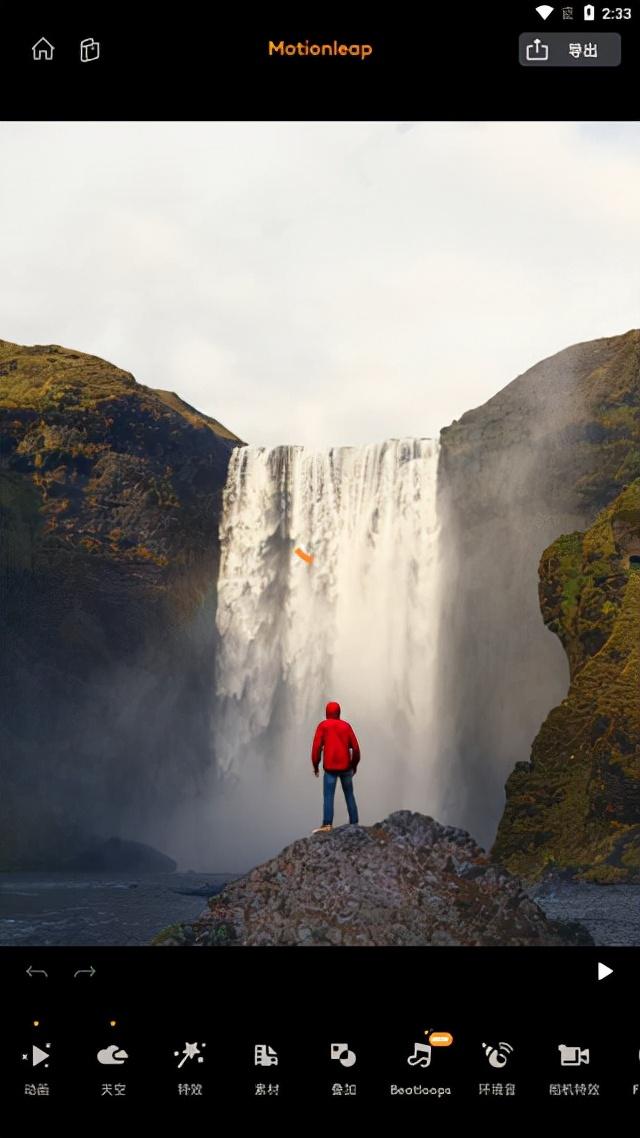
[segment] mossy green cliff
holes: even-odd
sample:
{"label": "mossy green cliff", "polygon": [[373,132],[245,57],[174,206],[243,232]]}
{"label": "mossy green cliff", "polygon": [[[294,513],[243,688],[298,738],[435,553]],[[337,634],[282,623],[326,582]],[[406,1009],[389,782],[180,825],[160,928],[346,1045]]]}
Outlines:
{"label": "mossy green cliff", "polygon": [[[443,766],[451,801],[449,816],[487,846],[492,845],[503,808],[505,781],[518,762],[529,762],[532,743],[550,709],[561,704],[578,661],[600,650],[611,635],[627,570],[612,571],[627,526],[633,526],[633,508],[620,497],[640,476],[640,331],[574,345],[535,365],[478,408],[469,411],[442,432],[438,495],[442,538],[442,629],[438,674]],[[552,546],[561,567],[547,578],[543,560],[543,604],[549,605],[562,575],[561,598],[555,617],[545,608],[545,617],[561,638],[549,634],[539,613],[537,568],[543,551]],[[619,499],[615,525],[606,512]],[[590,583],[574,567],[583,564]]]}
{"label": "mossy green cliff", "polygon": [[53,345],[23,347],[0,340],[0,630],[3,709],[0,731],[0,868],[54,868],[95,835],[136,837],[162,846],[162,828],[175,802],[197,782],[209,752],[208,698],[213,681],[217,531],[221,493],[232,448],[241,441],[218,422],[196,411],[173,394],[141,385],[130,374],[101,359]]}
{"label": "mossy green cliff", "polygon": [[520,762],[508,780],[506,805],[492,856],[514,872],[534,879],[552,871],[565,872],[585,881],[606,882],[640,879],[640,478],[619,494],[587,531],[562,536],[544,551],[540,563],[540,601],[544,622],[561,639],[571,667],[568,696],[548,716],[534,742],[530,763]]}

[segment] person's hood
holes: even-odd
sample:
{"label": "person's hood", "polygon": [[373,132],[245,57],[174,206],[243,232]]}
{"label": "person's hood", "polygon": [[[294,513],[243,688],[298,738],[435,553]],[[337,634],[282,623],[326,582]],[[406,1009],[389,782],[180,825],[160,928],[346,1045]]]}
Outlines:
{"label": "person's hood", "polygon": [[332,701],[326,704],[326,718],[339,718],[341,713],[341,709],[340,704],[334,701]]}

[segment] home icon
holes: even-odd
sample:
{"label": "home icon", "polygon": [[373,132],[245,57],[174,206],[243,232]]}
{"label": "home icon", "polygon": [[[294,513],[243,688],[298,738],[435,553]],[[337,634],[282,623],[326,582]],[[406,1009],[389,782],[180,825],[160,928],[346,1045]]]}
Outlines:
{"label": "home icon", "polygon": [[41,61],[39,60],[49,61],[53,60],[54,47],[46,38],[42,37],[33,46],[32,51],[34,61]]}

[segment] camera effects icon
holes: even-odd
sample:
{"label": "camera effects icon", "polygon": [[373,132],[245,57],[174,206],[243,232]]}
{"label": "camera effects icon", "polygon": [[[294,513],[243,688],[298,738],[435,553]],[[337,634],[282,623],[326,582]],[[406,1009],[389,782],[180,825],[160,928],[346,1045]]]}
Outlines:
{"label": "camera effects icon", "polygon": [[560,1054],[561,1066],[577,1066],[590,1064],[590,1052],[588,1048],[582,1048],[575,1046],[569,1046],[561,1043],[558,1047]]}

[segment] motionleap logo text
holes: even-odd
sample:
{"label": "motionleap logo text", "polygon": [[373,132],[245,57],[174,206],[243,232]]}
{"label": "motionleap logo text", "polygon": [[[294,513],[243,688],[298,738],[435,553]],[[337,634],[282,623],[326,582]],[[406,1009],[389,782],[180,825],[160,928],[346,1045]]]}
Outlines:
{"label": "motionleap logo text", "polygon": [[268,44],[268,55],[284,57],[303,56],[355,57],[364,60],[371,56],[373,52],[373,45],[365,43],[347,44],[335,40],[330,42],[322,43],[315,43],[308,40],[288,43],[283,40],[277,42],[270,40]]}

